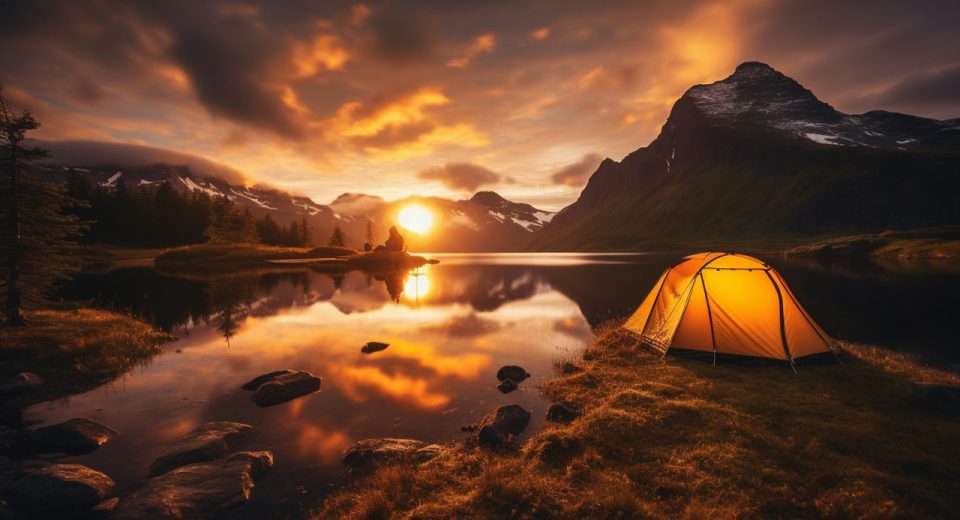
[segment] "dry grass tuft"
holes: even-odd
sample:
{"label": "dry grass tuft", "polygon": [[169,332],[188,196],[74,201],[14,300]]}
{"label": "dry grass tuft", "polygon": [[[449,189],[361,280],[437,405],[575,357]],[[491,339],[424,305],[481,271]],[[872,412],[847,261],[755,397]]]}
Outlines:
{"label": "dry grass tuft", "polygon": [[32,399],[41,400],[80,391],[96,386],[112,379],[159,352],[161,343],[169,338],[165,335],[155,331],[147,324],[128,316],[112,312],[88,309],[70,311],[48,310],[31,312],[26,315],[28,327],[0,328],[0,376],[4,380],[22,371],[37,373],[47,380],[40,394],[31,394]]}
{"label": "dry grass tuft", "polygon": [[909,400],[914,381],[957,384],[957,377],[918,365],[908,357],[861,345],[844,345],[846,366],[801,364],[799,376],[782,365],[727,365],[716,367],[701,361],[669,356],[663,361],[621,336],[616,323],[603,327],[574,370],[558,370],[558,375],[540,386],[550,399],[579,401],[586,415],[568,425],[549,425],[531,437],[519,451],[489,454],[464,441],[448,448],[442,457],[421,466],[386,467],[353,481],[315,512],[316,518],[552,518],[881,518],[950,517],[960,508],[960,497],[954,492],[960,469],[960,419],[954,414],[924,409]]}

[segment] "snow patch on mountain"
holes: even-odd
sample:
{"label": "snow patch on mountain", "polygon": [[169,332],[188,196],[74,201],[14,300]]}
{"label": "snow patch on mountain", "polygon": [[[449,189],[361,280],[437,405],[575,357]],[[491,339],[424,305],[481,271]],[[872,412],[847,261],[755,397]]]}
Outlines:
{"label": "snow patch on mountain", "polygon": [[123,171],[117,171],[110,177],[104,182],[99,185],[106,187],[113,187],[116,181],[123,175]]}
{"label": "snow patch on mountain", "polygon": [[810,140],[818,143],[823,144],[837,145],[838,143],[833,142],[832,139],[836,139],[838,136],[831,135],[827,135],[815,133],[805,133],[805,137]]}

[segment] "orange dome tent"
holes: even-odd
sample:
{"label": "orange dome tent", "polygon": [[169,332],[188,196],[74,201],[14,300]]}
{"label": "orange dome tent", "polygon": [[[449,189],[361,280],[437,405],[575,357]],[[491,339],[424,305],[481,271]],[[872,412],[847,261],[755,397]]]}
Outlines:
{"label": "orange dome tent", "polygon": [[758,259],[741,254],[710,252],[691,255],[666,270],[637,310],[627,321],[623,327],[639,336],[641,342],[664,353],[671,348],[713,352],[715,362],[717,353],[770,358],[789,361],[793,367],[794,359],[809,355],[833,351],[834,343],[801,306],[778,272]]}

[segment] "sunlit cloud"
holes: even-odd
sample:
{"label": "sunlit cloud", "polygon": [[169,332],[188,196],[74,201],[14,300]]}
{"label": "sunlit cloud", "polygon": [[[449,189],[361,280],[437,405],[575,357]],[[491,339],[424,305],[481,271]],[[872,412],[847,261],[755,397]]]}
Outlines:
{"label": "sunlit cloud", "polygon": [[311,42],[305,44],[297,43],[294,47],[294,61],[296,68],[296,77],[311,77],[322,70],[340,70],[350,58],[350,54],[342,42],[337,36],[328,34],[317,35]]}
{"label": "sunlit cloud", "polygon": [[574,163],[564,166],[554,173],[551,177],[554,183],[570,186],[583,186],[589,177],[596,169],[604,157],[599,154],[588,154],[578,161]]}
{"label": "sunlit cloud", "polygon": [[474,39],[462,57],[451,60],[447,63],[448,67],[457,68],[465,68],[477,55],[493,51],[496,45],[496,36],[492,33],[486,33]]}
{"label": "sunlit cloud", "polygon": [[541,41],[550,37],[551,31],[550,27],[542,27],[537,29],[530,32],[530,39],[537,41]]}
{"label": "sunlit cloud", "polygon": [[475,191],[481,186],[500,182],[503,177],[483,166],[471,163],[448,163],[442,166],[427,169],[418,173],[419,179],[438,181],[455,190]]}

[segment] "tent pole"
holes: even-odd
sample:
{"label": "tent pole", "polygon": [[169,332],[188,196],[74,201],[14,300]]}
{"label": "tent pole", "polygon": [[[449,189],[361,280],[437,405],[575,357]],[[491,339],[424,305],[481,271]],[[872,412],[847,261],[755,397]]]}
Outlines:
{"label": "tent pole", "polygon": [[784,303],[783,296],[779,287],[774,279],[771,275],[769,270],[764,272],[774,288],[778,299],[780,324],[780,332],[783,349],[790,363],[790,365],[795,374],[797,374],[793,355],[789,348],[785,328]]}
{"label": "tent pole", "polygon": [[786,292],[793,303],[810,326],[831,352],[841,366],[845,366],[836,352],[836,347],[832,339],[825,338],[821,333],[818,327],[797,300],[783,278],[775,269],[773,272],[783,285]]}
{"label": "tent pole", "polygon": [[707,310],[709,323],[710,327],[712,348],[713,352],[713,366],[716,367],[716,361],[717,349],[716,345],[714,327],[711,308],[702,269],[698,274],[700,278]]}

